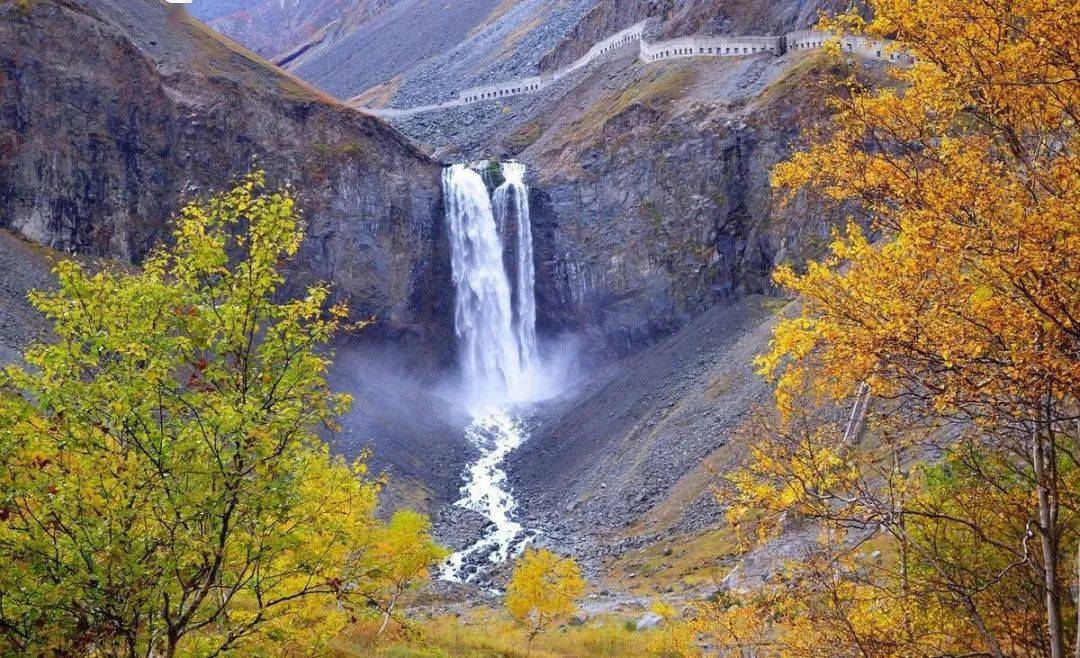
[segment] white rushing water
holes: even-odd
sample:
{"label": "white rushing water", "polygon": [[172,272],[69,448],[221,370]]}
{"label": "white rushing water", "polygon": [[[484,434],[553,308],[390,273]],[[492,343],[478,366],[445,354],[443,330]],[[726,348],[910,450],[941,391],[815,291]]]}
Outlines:
{"label": "white rushing water", "polygon": [[506,411],[494,411],[485,415],[475,416],[467,431],[467,437],[481,452],[480,457],[468,467],[465,484],[462,488],[463,497],[456,504],[482,514],[491,524],[491,529],[475,543],[451,555],[443,567],[442,574],[444,578],[460,582],[471,580],[480,571],[466,572],[468,560],[497,564],[510,558],[512,550],[525,530],[513,517],[516,503],[508,488],[506,474],[501,467],[503,461],[526,437],[523,427]]}
{"label": "white rushing water", "polygon": [[[509,453],[528,437],[515,412],[538,394],[539,353],[536,336],[535,277],[530,219],[524,166],[513,162],[501,165],[504,181],[490,198],[481,174],[466,165],[454,165],[444,170],[443,183],[452,252],[452,273],[455,290],[455,323],[466,403],[472,420],[465,433],[481,456],[467,468],[459,505],[482,515],[490,524],[480,540],[451,556],[443,566],[442,577],[455,581],[469,581],[480,573],[480,565],[504,562],[523,546],[523,527],[513,518],[516,504],[501,466]],[[514,256],[510,273],[504,255],[509,245]],[[505,244],[513,228],[512,245]]]}
{"label": "white rushing water", "polygon": [[528,189],[524,182],[525,166],[514,161],[502,164],[504,183],[495,190],[493,197],[496,215],[506,218],[499,222],[509,230],[510,220],[514,218],[516,267],[514,325],[523,371],[535,370],[538,362],[538,352],[536,332],[535,279],[535,270],[528,196]]}
{"label": "white rushing water", "polygon": [[522,371],[520,353],[512,325],[511,290],[503,262],[503,251],[487,189],[480,175],[465,165],[457,164],[445,169],[443,179],[452,252],[452,274],[455,290],[455,328],[458,339],[463,378],[471,396],[481,400],[494,398],[519,386]]}

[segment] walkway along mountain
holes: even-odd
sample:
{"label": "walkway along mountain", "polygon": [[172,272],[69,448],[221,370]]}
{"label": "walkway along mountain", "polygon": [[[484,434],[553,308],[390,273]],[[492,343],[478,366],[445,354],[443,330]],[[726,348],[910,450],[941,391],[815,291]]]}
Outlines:
{"label": "walkway along mountain", "polygon": [[[462,90],[454,100],[409,108],[381,108],[359,107],[364,111],[388,119],[405,117],[539,91],[556,81],[587,66],[598,59],[626,46],[638,46],[639,61],[646,63],[669,59],[689,57],[740,57],[767,53],[778,56],[790,50],[802,51],[820,49],[834,37],[833,33],[811,30],[794,31],[781,36],[688,36],[652,43],[645,41],[644,35],[650,21],[646,19],[593,45],[587,53],[569,65],[551,72],[492,85],[473,87]],[[893,41],[846,35],[840,38],[841,51],[870,59],[885,59],[900,66],[911,66],[915,60],[913,56],[897,49]]]}

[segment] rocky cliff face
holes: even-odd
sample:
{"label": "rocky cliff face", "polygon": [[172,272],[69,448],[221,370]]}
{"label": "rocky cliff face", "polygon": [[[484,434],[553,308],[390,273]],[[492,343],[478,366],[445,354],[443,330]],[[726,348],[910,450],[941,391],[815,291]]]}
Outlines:
{"label": "rocky cliff face", "polygon": [[310,228],[291,280],[297,284],[316,279],[332,281],[338,294],[349,299],[357,314],[378,316],[378,326],[370,335],[396,336],[421,344],[443,359],[449,355],[451,330],[448,299],[441,292],[449,264],[441,214],[440,168],[387,124],[339,104],[217,35],[179,10],[153,0],[38,0],[24,7],[8,1],[0,5],[0,225],[54,249],[136,261],[167,236],[168,220],[184,201],[220,189],[255,166],[266,169],[272,185],[290,185]]}
{"label": "rocky cliff face", "polygon": [[511,152],[529,138],[534,140],[517,153],[538,171],[534,184],[533,215],[537,233],[539,316],[547,329],[584,329],[617,354],[631,353],[676,329],[712,305],[771,290],[770,274],[778,262],[803,260],[819,251],[835,218],[807,215],[798,207],[778,208],[770,186],[769,170],[790,152],[803,124],[823,119],[822,84],[834,84],[843,66],[794,53],[782,59],[765,57],[723,61],[686,61],[644,66],[628,63],[620,74],[598,71],[578,84],[573,95],[544,113],[548,120],[526,123],[500,141],[502,149]]}

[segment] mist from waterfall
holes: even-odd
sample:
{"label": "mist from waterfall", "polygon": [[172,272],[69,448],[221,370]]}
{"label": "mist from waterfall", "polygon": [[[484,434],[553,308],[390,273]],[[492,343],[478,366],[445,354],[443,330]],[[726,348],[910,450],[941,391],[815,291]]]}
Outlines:
{"label": "mist from waterfall", "polygon": [[443,566],[442,577],[459,582],[475,580],[486,566],[504,562],[523,546],[528,534],[514,518],[515,503],[502,465],[507,455],[527,438],[526,426],[520,414],[525,405],[550,391],[545,369],[541,367],[536,330],[535,275],[533,243],[524,165],[504,162],[500,169],[503,180],[490,196],[481,171],[488,171],[488,162],[472,166],[457,164],[444,169],[443,181],[452,257],[452,274],[455,292],[455,329],[458,340],[464,402],[472,420],[465,433],[480,455],[467,469],[458,506],[477,512],[491,523],[477,542],[453,554]]}

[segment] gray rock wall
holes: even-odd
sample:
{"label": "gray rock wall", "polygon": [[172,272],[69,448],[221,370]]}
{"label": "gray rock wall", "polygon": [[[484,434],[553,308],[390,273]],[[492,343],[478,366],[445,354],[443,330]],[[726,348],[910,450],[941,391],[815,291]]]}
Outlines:
{"label": "gray rock wall", "polygon": [[[618,151],[597,147],[586,154],[588,183],[557,179],[539,185],[533,196],[533,218],[536,226],[540,320],[547,329],[584,328],[616,353],[628,354],[668,334],[711,305],[770,288],[768,280],[778,243],[763,230],[771,211],[767,170],[778,157],[773,138],[738,126],[697,126],[681,122],[664,126],[664,149],[644,139],[635,147],[631,136]],[[625,112],[611,136],[623,131],[629,136],[652,126],[659,118],[641,106]]]}

